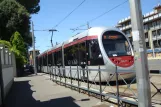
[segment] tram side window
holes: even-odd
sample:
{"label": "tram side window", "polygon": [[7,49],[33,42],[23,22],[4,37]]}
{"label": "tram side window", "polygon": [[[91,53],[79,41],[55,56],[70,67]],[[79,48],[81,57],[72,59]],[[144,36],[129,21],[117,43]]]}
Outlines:
{"label": "tram side window", "polygon": [[49,54],[48,57],[48,65],[51,65],[52,63],[52,54]]}
{"label": "tram side window", "polygon": [[56,65],[57,57],[57,52],[55,52],[54,55],[54,65]]}
{"label": "tram side window", "polygon": [[43,57],[44,56],[40,57],[41,62],[40,65],[43,66]]}
{"label": "tram side window", "polygon": [[38,58],[38,64],[40,67],[42,63],[41,58]]}
{"label": "tram side window", "polygon": [[55,52],[54,59],[55,57],[55,64],[58,65],[62,65],[62,53],[61,52],[63,51],[59,51]]}
{"label": "tram side window", "polygon": [[55,64],[54,57],[54,53],[50,54],[52,55],[52,64],[50,65],[54,66]]}
{"label": "tram side window", "polygon": [[73,45],[75,46],[72,46],[71,50],[70,54],[71,52],[72,60],[71,61],[72,65],[77,65],[78,63],[78,57],[79,59],[78,54],[78,45]]}
{"label": "tram side window", "polygon": [[43,66],[47,66],[47,56],[45,56],[47,55],[43,56]]}
{"label": "tram side window", "polygon": [[64,60],[65,66],[68,66],[68,48],[64,48]]}
{"label": "tram side window", "polygon": [[73,45],[75,46],[71,46],[64,49],[65,65],[68,66],[73,65],[71,66],[77,65],[78,61],[78,45]]}
{"label": "tram side window", "polygon": [[86,64],[86,43],[85,42],[80,44],[79,45],[79,65]]}

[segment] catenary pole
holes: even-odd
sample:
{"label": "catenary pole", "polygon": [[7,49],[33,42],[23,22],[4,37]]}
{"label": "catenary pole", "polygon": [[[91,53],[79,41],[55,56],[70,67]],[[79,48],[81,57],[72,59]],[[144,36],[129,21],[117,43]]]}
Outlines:
{"label": "catenary pole", "polygon": [[145,37],[143,27],[143,20],[141,8],[141,4],[140,0],[129,0],[130,6],[131,15],[132,27],[132,33],[134,49],[135,63],[136,76],[137,80],[138,98],[138,106],[141,107],[151,107],[151,100],[150,87],[149,72],[148,67],[147,56],[145,42]]}
{"label": "catenary pole", "polygon": [[34,25],[32,20],[32,42],[33,50],[33,54],[34,66],[34,71],[35,75],[37,75],[36,62],[36,56],[35,47],[35,43],[34,30]]}

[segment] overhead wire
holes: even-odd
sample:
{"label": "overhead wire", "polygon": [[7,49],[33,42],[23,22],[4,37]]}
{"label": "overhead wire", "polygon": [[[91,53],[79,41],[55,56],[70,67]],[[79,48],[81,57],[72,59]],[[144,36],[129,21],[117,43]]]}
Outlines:
{"label": "overhead wire", "polygon": [[[108,13],[119,7],[129,1],[130,0],[125,0],[125,1],[117,5],[105,12],[94,18],[86,22],[90,23],[98,19]],[[78,28],[86,26],[88,24],[84,24],[82,25],[81,25],[75,28]]]}
{"label": "overhead wire", "polygon": [[57,27],[65,20],[76,10],[87,0],[84,0],[76,7],[68,14],[60,21],[59,20],[58,24],[55,25],[55,27]]}

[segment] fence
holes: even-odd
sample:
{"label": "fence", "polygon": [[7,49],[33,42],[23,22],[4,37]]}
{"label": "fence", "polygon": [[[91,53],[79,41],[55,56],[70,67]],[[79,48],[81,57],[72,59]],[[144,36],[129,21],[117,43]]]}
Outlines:
{"label": "fence", "polygon": [[[76,90],[80,93],[82,92],[87,94],[90,96],[94,96],[98,98],[100,98],[101,101],[107,101],[112,102],[118,105],[119,106],[124,106],[122,107],[129,105],[137,106],[138,102],[137,96],[137,83],[136,78],[137,77],[133,76],[133,78],[127,79],[125,79],[124,75],[122,75],[121,71],[117,69],[117,65],[116,68],[116,72],[111,75],[110,76],[109,78],[105,78],[105,77],[103,73],[105,70],[106,69],[102,69],[99,65],[97,69],[89,69],[87,66],[86,69],[82,69],[81,67],[77,66],[74,68],[71,67],[71,66],[64,68],[59,68],[56,66],[39,66],[39,70],[40,68],[42,71],[50,74],[50,79],[61,85],[63,85],[72,89]],[[161,79],[161,75],[155,74],[150,74],[151,86],[151,91],[152,105],[154,106],[161,105],[161,82],[160,84]],[[90,72],[92,71],[96,71],[97,72],[95,75],[93,80],[91,80],[91,77]],[[80,75],[85,71],[86,71],[86,78],[82,78]],[[127,72],[123,72],[128,74],[129,72],[130,71],[125,71]],[[104,78],[105,82],[100,81]],[[132,72],[135,72],[133,71],[131,72],[131,75],[134,75]],[[112,80],[117,80],[115,81]],[[97,79],[97,83],[96,81]]]}
{"label": "fence", "polygon": [[16,66],[15,57],[13,53],[9,51],[10,50],[6,48],[2,45],[0,45],[0,59],[1,57],[0,63],[1,61],[0,66],[0,93],[1,91],[0,96],[0,105],[2,104],[3,106],[4,100],[10,89],[12,85],[14,80],[14,76],[16,76]]}

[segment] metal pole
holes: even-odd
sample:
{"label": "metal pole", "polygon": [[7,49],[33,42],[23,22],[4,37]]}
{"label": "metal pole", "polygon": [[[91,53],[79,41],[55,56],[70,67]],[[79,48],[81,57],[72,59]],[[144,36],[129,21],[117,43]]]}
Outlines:
{"label": "metal pole", "polygon": [[89,87],[89,77],[88,66],[86,67],[87,77],[87,84],[88,92],[88,96],[90,96]]}
{"label": "metal pole", "polygon": [[33,50],[33,54],[34,66],[34,71],[35,75],[37,75],[36,62],[36,58],[35,47],[35,43],[34,30],[34,25],[32,20],[32,42]]}
{"label": "metal pole", "polygon": [[[2,100],[1,104],[2,102],[2,107],[6,106],[4,104],[4,85],[3,76],[2,69],[1,56],[1,52],[0,53],[0,82],[1,96],[1,102]],[[4,50],[5,49],[1,50],[0,51],[4,51]],[[3,46],[3,48],[4,48],[4,47]]]}
{"label": "metal pole", "polygon": [[77,66],[77,72],[78,84],[78,88],[80,94],[80,88],[79,77],[79,73],[78,64]]}
{"label": "metal pole", "polygon": [[59,82],[61,86],[61,75],[60,68],[60,64],[58,68],[59,72]]}
{"label": "metal pole", "polygon": [[53,32],[52,30],[51,42],[51,46],[53,47],[52,36],[53,38]]}
{"label": "metal pole", "polygon": [[[46,59],[47,71],[48,74],[48,53],[47,51]],[[49,71],[49,73],[50,73],[50,72]]]}
{"label": "metal pole", "polygon": [[145,44],[145,37],[143,27],[143,20],[142,16],[141,5],[140,0],[129,0],[131,13],[132,29],[132,34],[134,47],[135,63],[136,76],[137,80],[138,98],[138,106],[141,107],[151,107],[151,96],[150,87],[149,72],[148,67],[147,56]]}
{"label": "metal pole", "polygon": [[56,64],[55,66],[55,71],[54,69],[55,72],[54,74],[55,78],[55,82],[57,80],[56,73]]}
{"label": "metal pole", "polygon": [[72,88],[72,75],[71,68],[71,64],[70,66],[70,72],[71,84],[71,90]]}
{"label": "metal pole", "polygon": [[50,69],[50,81],[51,79],[51,75],[52,67],[53,66],[49,65]]}
{"label": "metal pole", "polygon": [[66,75],[66,70],[64,66],[65,74],[65,88],[66,86],[66,80],[67,76]]}
{"label": "metal pole", "polygon": [[116,72],[115,70],[116,77],[116,81],[117,93],[117,101],[118,107],[119,107],[120,104],[118,103],[120,102],[119,95],[119,89],[118,78],[117,65],[116,66]]}
{"label": "metal pole", "polygon": [[101,79],[101,74],[100,65],[98,70],[99,74],[99,79],[100,91],[101,101],[102,103],[102,92]]}
{"label": "metal pole", "polygon": [[60,84],[61,86],[62,75],[61,71],[61,67],[59,68],[60,70]]}
{"label": "metal pole", "polygon": [[52,52],[52,78],[54,78],[53,68],[54,64],[54,54]]}

